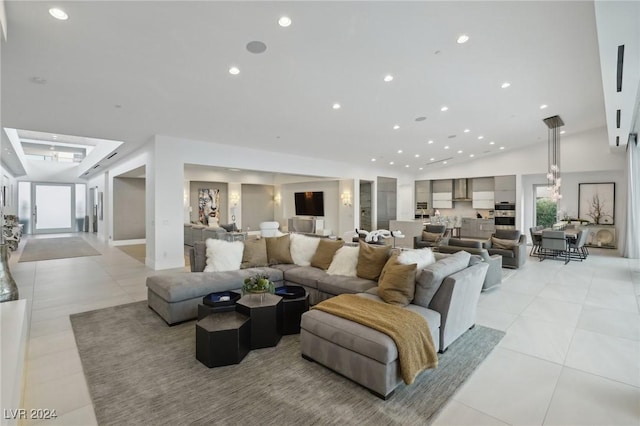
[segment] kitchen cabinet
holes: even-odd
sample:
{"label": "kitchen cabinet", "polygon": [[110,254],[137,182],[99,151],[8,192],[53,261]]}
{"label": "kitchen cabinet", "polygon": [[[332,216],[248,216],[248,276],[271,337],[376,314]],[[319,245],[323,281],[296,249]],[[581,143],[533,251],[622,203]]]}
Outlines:
{"label": "kitchen cabinet", "polygon": [[494,209],[494,191],[474,191],[472,195],[472,207],[478,209]]}
{"label": "kitchen cabinet", "polygon": [[433,198],[433,208],[452,208],[453,206],[452,196],[452,192],[435,192],[432,194]]}
{"label": "kitchen cabinet", "polygon": [[461,237],[474,237],[477,231],[477,228],[476,219],[470,218],[462,218],[460,234]]}
{"label": "kitchen cabinet", "polygon": [[495,234],[495,226],[494,219],[477,219],[477,238],[484,238],[489,239],[494,232]]}
{"label": "kitchen cabinet", "polygon": [[461,228],[460,233],[462,238],[476,238],[489,239],[495,231],[495,226],[494,219],[484,219],[466,218],[462,218]]}
{"label": "kitchen cabinet", "polygon": [[495,192],[494,196],[496,204],[505,202],[510,203],[515,203],[516,199],[516,180],[514,175],[510,175],[506,176],[496,176],[494,180]]}
{"label": "kitchen cabinet", "polygon": [[478,191],[479,192],[483,192],[487,191],[494,192],[494,177],[487,177],[485,178],[475,178],[472,180],[473,190],[474,192]]}

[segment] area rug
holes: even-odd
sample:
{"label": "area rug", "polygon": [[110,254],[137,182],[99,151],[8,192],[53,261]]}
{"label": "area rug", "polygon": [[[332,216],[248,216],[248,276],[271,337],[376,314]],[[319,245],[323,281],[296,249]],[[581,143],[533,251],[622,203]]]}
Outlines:
{"label": "area rug", "polygon": [[401,385],[389,400],[383,401],[360,386],[320,365],[300,358],[299,335],[284,336],[276,347],[251,351],[240,364],[209,369],[195,359],[195,320],[170,327],[142,301],[89,312],[71,315],[71,322],[99,425],[147,424],[254,424],[267,425],[300,424],[428,424],[460,386],[493,349],[503,336],[503,332],[479,326],[466,333],[440,355],[439,368],[421,373],[412,386]]}
{"label": "area rug", "polygon": [[78,237],[61,237],[59,238],[47,238],[31,239],[27,241],[19,260],[19,262],[27,262],[66,258],[102,255],[84,240]]}

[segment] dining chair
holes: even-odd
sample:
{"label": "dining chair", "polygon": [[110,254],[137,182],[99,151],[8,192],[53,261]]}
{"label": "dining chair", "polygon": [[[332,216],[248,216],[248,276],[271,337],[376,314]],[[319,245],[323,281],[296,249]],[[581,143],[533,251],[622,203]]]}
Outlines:
{"label": "dining chair", "polygon": [[542,230],[542,242],[539,251],[539,259],[541,261],[548,257],[554,258],[563,257],[566,265],[570,259],[568,248],[568,245],[565,233],[564,231]]}
{"label": "dining chair", "polygon": [[568,248],[570,257],[581,261],[586,259],[588,255],[585,245],[589,234],[589,230],[584,229],[579,231],[577,235],[575,240],[568,242]]}

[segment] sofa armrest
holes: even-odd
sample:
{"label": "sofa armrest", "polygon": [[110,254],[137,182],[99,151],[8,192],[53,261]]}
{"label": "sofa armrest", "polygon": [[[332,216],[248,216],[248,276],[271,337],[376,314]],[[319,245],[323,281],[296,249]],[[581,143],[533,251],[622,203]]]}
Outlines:
{"label": "sofa armrest", "polygon": [[429,308],[439,312],[441,316],[440,335],[440,352],[444,351],[448,346],[467,330],[475,324],[478,303],[483,284],[489,266],[485,261],[471,266],[446,277],[430,303]]}
{"label": "sofa armrest", "polygon": [[192,272],[196,272],[196,269],[195,250],[192,246],[189,250],[190,270]]}

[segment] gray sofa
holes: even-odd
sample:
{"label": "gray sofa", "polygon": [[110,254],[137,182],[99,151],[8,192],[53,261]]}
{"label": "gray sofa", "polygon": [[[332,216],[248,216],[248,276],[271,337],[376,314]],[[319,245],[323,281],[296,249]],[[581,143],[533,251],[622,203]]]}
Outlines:
{"label": "gray sofa", "polygon": [[237,231],[238,230],[235,224],[222,225],[216,228],[206,226],[202,224],[190,224],[184,223],[184,244],[192,247],[195,242],[204,242],[207,238],[222,239],[227,232]]}
{"label": "gray sofa", "polygon": [[[369,389],[374,394],[384,399],[388,398],[402,381],[399,371],[397,348],[393,340],[385,334],[355,322],[318,310],[312,310],[302,315],[300,340],[302,356],[306,359],[317,362]],[[416,297],[406,308],[423,316],[429,325],[434,344],[442,353],[455,340],[475,324],[477,306],[484,278],[489,265],[475,256],[470,256],[469,265],[453,273],[446,274],[446,258],[455,255],[436,254],[436,258],[440,260],[434,265],[435,275],[442,268],[442,283],[427,306],[421,305],[422,298],[419,294],[420,278],[416,283]],[[373,288],[360,296],[378,300],[377,288]]]}
{"label": "gray sofa", "polygon": [[148,290],[148,305],[155,311],[170,325],[197,318],[197,307],[205,295],[214,292],[241,289],[244,279],[258,273],[266,273],[277,287],[287,284],[303,286],[309,294],[310,303],[314,304],[339,294],[348,293],[360,293],[377,286],[377,282],[357,277],[330,275],[320,269],[309,266],[300,266],[293,264],[281,264],[268,267],[241,269],[237,271],[221,272],[202,272],[206,265],[206,247],[204,242],[196,241],[190,251],[190,268],[192,272],[182,272],[148,277],[146,283]]}
{"label": "gray sofa", "polygon": [[502,283],[502,256],[496,254],[490,255],[487,249],[483,248],[483,242],[476,240],[466,240],[454,238],[450,238],[441,245],[437,247],[438,253],[454,253],[463,250],[471,254],[480,256],[489,266],[482,288],[483,291],[487,290]]}

